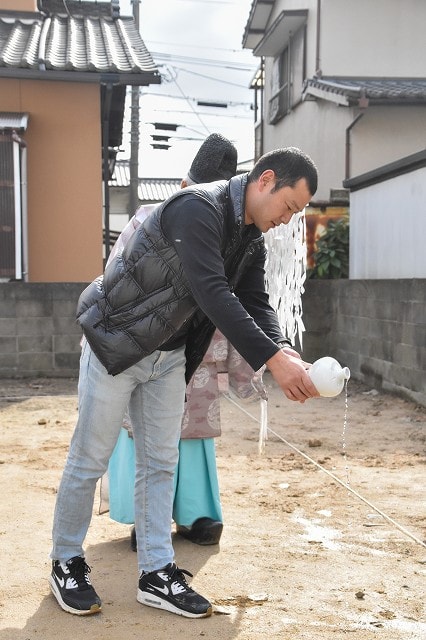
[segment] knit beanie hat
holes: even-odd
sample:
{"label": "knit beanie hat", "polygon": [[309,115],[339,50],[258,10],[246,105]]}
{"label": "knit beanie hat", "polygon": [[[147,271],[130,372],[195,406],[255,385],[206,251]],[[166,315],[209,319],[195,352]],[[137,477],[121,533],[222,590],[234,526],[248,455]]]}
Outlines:
{"label": "knit beanie hat", "polygon": [[195,183],[207,183],[218,180],[229,179],[236,174],[237,164],[237,151],[234,145],[228,139],[217,133],[213,133],[207,137],[201,146],[192,163],[187,176]]}

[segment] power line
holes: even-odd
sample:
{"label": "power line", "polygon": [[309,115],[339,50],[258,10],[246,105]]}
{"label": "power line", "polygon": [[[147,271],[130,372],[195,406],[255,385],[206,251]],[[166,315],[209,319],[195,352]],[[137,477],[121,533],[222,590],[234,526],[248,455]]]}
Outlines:
{"label": "power line", "polygon": [[149,46],[151,52],[151,45],[163,45],[168,47],[173,46],[196,49],[207,49],[210,51],[220,51],[225,53],[238,54],[242,53],[246,56],[246,52],[241,49],[231,49],[223,47],[217,47],[183,43],[167,41],[152,40],[144,38],[144,41],[147,46]]}
{"label": "power line", "polygon": [[228,81],[221,79],[223,78],[218,78],[199,73],[180,67],[173,66],[167,65],[176,70],[182,71],[196,76],[215,81],[219,83],[237,87],[248,90],[250,88],[246,85],[242,85]]}
{"label": "power line", "polygon": [[[209,118],[212,117],[218,117],[224,119],[232,118],[241,120],[244,119],[249,119],[253,120],[253,115],[243,115],[239,114],[231,115],[221,110],[221,113],[205,113],[201,114]],[[180,114],[193,115],[195,114],[194,110],[190,111],[171,109],[155,109],[151,112],[156,113],[171,113]]]}
{"label": "power line", "polygon": [[[196,102],[209,102],[204,98],[199,98],[188,96],[176,95],[157,92],[144,91],[141,95],[141,97],[148,96],[157,96],[170,98],[178,100],[182,100],[182,99],[195,101]],[[244,102],[226,101],[226,106],[235,107],[237,106],[252,107],[252,102]],[[199,106],[204,106],[203,104]]]}
{"label": "power line", "polygon": [[171,62],[178,61],[196,65],[219,67],[223,69],[252,72],[258,66],[258,62],[249,65],[248,63],[230,63],[226,60],[207,58],[194,57],[177,54],[172,54],[149,51],[154,59],[159,59],[170,60]]}
{"label": "power line", "polygon": [[206,4],[227,4],[232,5],[239,4],[235,1],[231,0],[179,0],[177,1],[184,2],[197,2],[197,4],[205,3]]}
{"label": "power line", "polygon": [[173,80],[176,86],[182,95],[186,100],[193,113],[199,121],[201,125],[205,128],[206,132],[209,134],[211,133],[209,129],[202,119],[201,116],[195,109],[188,98],[185,95],[183,91],[179,85],[175,77],[174,76]]}

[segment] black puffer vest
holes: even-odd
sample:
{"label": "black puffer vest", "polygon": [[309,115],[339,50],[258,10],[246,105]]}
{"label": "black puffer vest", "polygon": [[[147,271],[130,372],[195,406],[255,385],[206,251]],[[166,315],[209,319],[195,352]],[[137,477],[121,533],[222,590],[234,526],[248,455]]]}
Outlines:
{"label": "black puffer vest", "polygon": [[[185,196],[186,190],[177,193],[156,209],[138,228],[122,252],[117,255],[106,268],[104,276],[99,277],[84,290],[79,299],[77,310],[77,318],[93,351],[110,374],[115,375],[123,371],[165,344],[173,335],[187,323],[189,329],[186,347],[187,367],[186,376],[188,381],[204,356],[215,328],[200,310],[191,294],[188,282],[174,248],[162,233],[161,216],[164,206],[174,199]],[[191,190],[214,206],[222,214],[224,230],[221,250],[231,291],[235,289],[241,276],[255,258],[258,251],[265,252],[262,234],[255,228],[242,240],[242,232],[244,228],[244,197],[247,175],[233,177],[229,182],[222,181],[201,187],[195,186]]]}

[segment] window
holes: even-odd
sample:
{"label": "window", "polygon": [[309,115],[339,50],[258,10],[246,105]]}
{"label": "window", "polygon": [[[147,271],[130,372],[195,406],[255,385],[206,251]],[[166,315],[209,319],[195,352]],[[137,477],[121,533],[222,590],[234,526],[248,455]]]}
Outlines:
{"label": "window", "polygon": [[25,119],[25,128],[28,116],[20,114],[2,114],[0,116],[0,281],[17,280],[24,279],[26,272],[26,199],[22,186],[24,182],[25,170],[25,145],[13,125],[17,124],[17,130]]}
{"label": "window", "polygon": [[271,77],[271,97],[269,101],[269,105],[268,120],[269,124],[274,124],[290,112],[293,107],[301,100],[301,96],[303,84],[305,77],[305,39],[306,29],[304,25],[294,36],[290,35],[287,46],[279,55],[274,58]]}
{"label": "window", "polygon": [[271,98],[269,104],[269,123],[273,124],[286,115],[290,108],[289,97],[290,97],[289,86],[289,48],[286,48],[279,57],[275,58],[272,68],[271,83]]}

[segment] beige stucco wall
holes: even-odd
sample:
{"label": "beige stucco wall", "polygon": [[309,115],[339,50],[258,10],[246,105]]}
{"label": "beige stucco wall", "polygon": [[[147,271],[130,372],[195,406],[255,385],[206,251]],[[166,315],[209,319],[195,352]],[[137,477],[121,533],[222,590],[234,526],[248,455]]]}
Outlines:
{"label": "beige stucco wall", "polygon": [[[424,62],[426,55],[426,39],[424,35],[426,20],[426,1],[418,0],[321,0],[320,67],[324,76],[340,75],[355,76],[424,77]],[[307,35],[307,76],[312,78],[316,69],[316,40],[318,0],[276,0],[269,22],[269,27],[283,10],[308,9]]]}
{"label": "beige stucco wall", "polygon": [[[424,77],[424,61],[426,57],[426,39],[423,32],[426,21],[426,3],[421,0],[408,0],[402,4],[399,0],[322,0],[321,8],[320,65],[323,75],[363,76]],[[273,126],[267,124],[268,103],[271,97],[271,80],[273,59],[268,57],[266,61],[264,151],[281,146],[294,145],[300,147],[312,156],[319,168],[319,186],[315,199],[328,200],[330,189],[341,188],[345,177],[346,129],[359,113],[358,109],[341,106],[325,100],[309,101],[300,104]],[[426,146],[426,112],[424,106],[368,107],[364,116],[353,128],[350,135],[350,178],[416,152]],[[316,58],[316,34],[317,0],[276,0],[269,26],[282,10],[308,9],[306,52],[306,72],[308,78],[315,76]]]}
{"label": "beige stucco wall", "polygon": [[340,75],[351,76],[424,77],[425,73],[426,43],[425,33],[426,15],[426,3],[422,0],[352,0],[348,1],[336,0],[327,0],[322,2],[321,17],[321,57],[320,66],[324,76]]}
{"label": "beige stucco wall", "polygon": [[307,10],[308,12],[306,50],[306,71],[308,77],[312,77],[315,72],[316,46],[316,32],[317,10],[317,0],[276,0],[270,16],[267,29],[271,26],[281,13],[282,11]]}
{"label": "beige stucco wall", "polygon": [[351,177],[362,174],[405,157],[426,148],[426,109],[424,105],[406,107],[400,106],[385,107],[377,106],[368,108],[362,118],[353,128],[351,134]]}
{"label": "beige stucco wall", "polygon": [[345,130],[352,118],[352,109],[343,108],[336,105],[322,101],[321,104],[317,102],[307,102],[300,105],[274,126],[265,126],[265,151],[281,146],[295,146],[301,148],[313,158],[319,169],[319,181],[315,200],[328,200],[331,188],[341,189],[344,177],[345,163]]}
{"label": "beige stucco wall", "polygon": [[23,11],[37,11],[37,0],[0,0],[0,10]]}
{"label": "beige stucco wall", "polygon": [[[281,146],[297,146],[301,148],[313,158],[319,169],[319,181],[315,200],[328,200],[331,189],[341,189],[345,178],[346,130],[358,113],[358,109],[344,107],[323,101],[303,103],[280,121],[273,127],[265,127],[265,151]],[[357,176],[414,153],[426,147],[426,109],[422,106],[408,106],[378,107],[368,107],[361,119],[353,127],[350,134],[350,177]],[[404,135],[398,135],[402,130]]]}
{"label": "beige stucco wall", "polygon": [[0,111],[25,112],[29,114],[28,128],[24,136],[27,146],[28,172],[28,236],[29,282],[78,282],[91,280],[102,272],[102,196],[100,102],[100,90],[98,85],[90,84],[4,79],[0,79]]}

